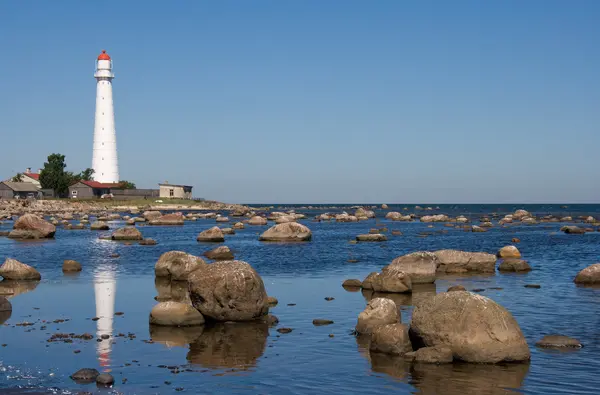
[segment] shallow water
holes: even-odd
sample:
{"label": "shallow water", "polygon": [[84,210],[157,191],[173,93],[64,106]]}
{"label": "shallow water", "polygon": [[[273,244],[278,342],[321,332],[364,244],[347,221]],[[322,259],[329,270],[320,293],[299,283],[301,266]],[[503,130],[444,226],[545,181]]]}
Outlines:
{"label": "shallow water", "polygon": [[[279,334],[275,329],[255,324],[226,324],[194,329],[149,328],[148,315],[161,284],[155,285],[153,267],[161,253],[176,249],[199,255],[215,245],[196,243],[196,233],[215,225],[214,219],[188,222],[182,227],[139,227],[144,235],[158,240],[158,246],[141,246],[98,240],[99,231],[58,229],[55,241],[19,242],[0,237],[0,259],[12,257],[38,268],[44,279],[38,284],[11,284],[0,281],[0,292],[17,292],[11,299],[13,312],[0,327],[0,362],[0,388],[58,392],[97,391],[94,385],[78,385],[68,377],[81,367],[92,367],[115,375],[114,393],[173,393],[178,389],[188,393],[295,394],[381,393],[461,394],[550,393],[597,394],[600,380],[596,375],[600,362],[595,357],[600,349],[600,329],[597,309],[600,304],[600,289],[576,287],[571,280],[580,269],[600,261],[600,231],[584,235],[563,235],[558,222],[527,226],[494,227],[485,233],[472,233],[435,224],[387,222],[380,211],[378,219],[357,223],[314,223],[309,220],[301,221],[313,230],[313,242],[296,244],[259,243],[257,235],[268,227],[249,227],[225,238],[239,259],[249,262],[262,275],[268,294],[279,298],[279,305],[270,311],[279,317],[279,327],[293,327],[293,333]],[[505,306],[518,320],[532,351],[531,364],[492,366],[458,364],[443,366],[408,366],[400,359],[369,353],[363,340],[351,335],[357,316],[372,295],[366,292],[348,292],[339,285],[345,278],[364,278],[368,273],[379,270],[397,256],[414,251],[448,248],[493,252],[510,243],[513,236],[522,239],[517,247],[535,270],[527,274],[503,274],[440,278],[433,287],[421,287],[412,294],[392,297],[401,308],[403,322],[409,322],[413,303],[460,283],[468,289],[484,288],[483,294]],[[544,334],[561,333],[580,339],[585,348],[567,353],[538,350],[534,345]],[[402,231],[404,236],[389,236],[389,242],[352,244],[348,241],[376,226],[376,222]],[[555,206],[524,207],[539,214],[553,212],[575,216],[600,213],[600,206],[572,206],[566,209]],[[439,211],[446,214],[508,212],[521,207],[505,206],[442,206]],[[112,334],[112,339],[103,341],[74,339],[73,343],[47,342],[54,333]],[[77,259],[85,268],[80,275],[64,276],[60,270],[63,259]],[[331,326],[313,327],[312,319],[325,318],[336,322]],[[320,209],[301,209],[297,211],[314,215]],[[541,284],[541,289],[523,288],[530,283]],[[13,224],[5,222],[0,230],[9,229]],[[17,326],[25,321],[34,325]],[[111,227],[123,225],[117,220]],[[421,232],[432,234],[421,238]]]}

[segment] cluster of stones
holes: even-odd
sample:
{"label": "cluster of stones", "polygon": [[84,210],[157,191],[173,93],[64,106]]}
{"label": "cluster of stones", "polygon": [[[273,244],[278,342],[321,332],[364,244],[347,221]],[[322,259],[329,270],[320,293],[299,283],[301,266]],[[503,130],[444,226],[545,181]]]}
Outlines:
{"label": "cluster of stones", "polygon": [[[208,264],[203,259],[181,251],[172,251],[162,254],[155,266],[155,275],[157,279],[168,284],[166,288],[173,289],[179,287],[183,292],[178,292],[176,297],[160,295],[159,303],[150,312],[150,324],[164,326],[192,326],[203,325],[207,320],[216,322],[265,320],[268,310],[267,296],[262,279],[248,263],[237,260],[226,260]],[[227,252],[223,249],[218,251],[214,250],[207,255],[222,257]]]}

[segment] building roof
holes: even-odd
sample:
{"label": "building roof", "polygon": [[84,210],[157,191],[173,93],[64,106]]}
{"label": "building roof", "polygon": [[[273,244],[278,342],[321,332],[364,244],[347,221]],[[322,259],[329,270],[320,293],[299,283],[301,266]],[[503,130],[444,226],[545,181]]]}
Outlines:
{"label": "building roof", "polygon": [[102,183],[95,181],[87,181],[81,180],[79,182],[92,188],[97,189],[103,189],[118,188],[122,187],[122,183]]}
{"label": "building roof", "polygon": [[193,186],[178,184],[163,183],[159,183],[159,186],[165,186],[178,187],[189,188],[193,188]]}
{"label": "building roof", "polygon": [[2,182],[11,189],[16,192],[38,192],[39,189],[36,185],[29,182],[14,182],[4,181],[6,182]]}
{"label": "building roof", "polygon": [[29,177],[37,181],[39,181],[39,178],[40,174],[38,173],[23,173],[24,175]]}

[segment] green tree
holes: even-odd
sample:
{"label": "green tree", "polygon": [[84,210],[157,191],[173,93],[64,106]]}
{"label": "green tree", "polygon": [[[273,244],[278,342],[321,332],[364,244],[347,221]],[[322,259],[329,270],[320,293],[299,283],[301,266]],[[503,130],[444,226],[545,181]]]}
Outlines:
{"label": "green tree", "polygon": [[129,181],[123,180],[119,181],[119,183],[122,187],[124,189],[136,189],[136,187],[135,183]]}
{"label": "green tree", "polygon": [[18,173],[9,180],[12,182],[21,182],[23,174],[22,173]]}
{"label": "green tree", "polygon": [[47,162],[44,163],[44,167],[40,173],[39,180],[43,189],[53,189],[58,197],[63,197],[68,195],[68,188],[71,184],[74,177],[72,173],[65,171],[66,165],[64,155],[55,153],[48,156]]}
{"label": "green tree", "polygon": [[77,180],[75,181],[82,181],[80,180],[87,181],[92,181],[94,180],[93,176],[94,172],[94,170],[90,168],[87,168],[76,176]]}

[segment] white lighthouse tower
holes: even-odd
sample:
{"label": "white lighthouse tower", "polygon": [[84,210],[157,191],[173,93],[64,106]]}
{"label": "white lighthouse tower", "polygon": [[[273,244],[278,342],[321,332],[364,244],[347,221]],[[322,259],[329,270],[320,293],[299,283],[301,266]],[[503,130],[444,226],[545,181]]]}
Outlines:
{"label": "white lighthouse tower", "polygon": [[97,89],[96,104],[92,166],[94,173],[94,180],[103,183],[117,183],[119,179],[115,124],[114,119],[114,110],[112,88],[112,81],[114,77],[112,70],[112,60],[104,49],[97,59],[96,66],[96,70],[94,76],[97,81]]}

